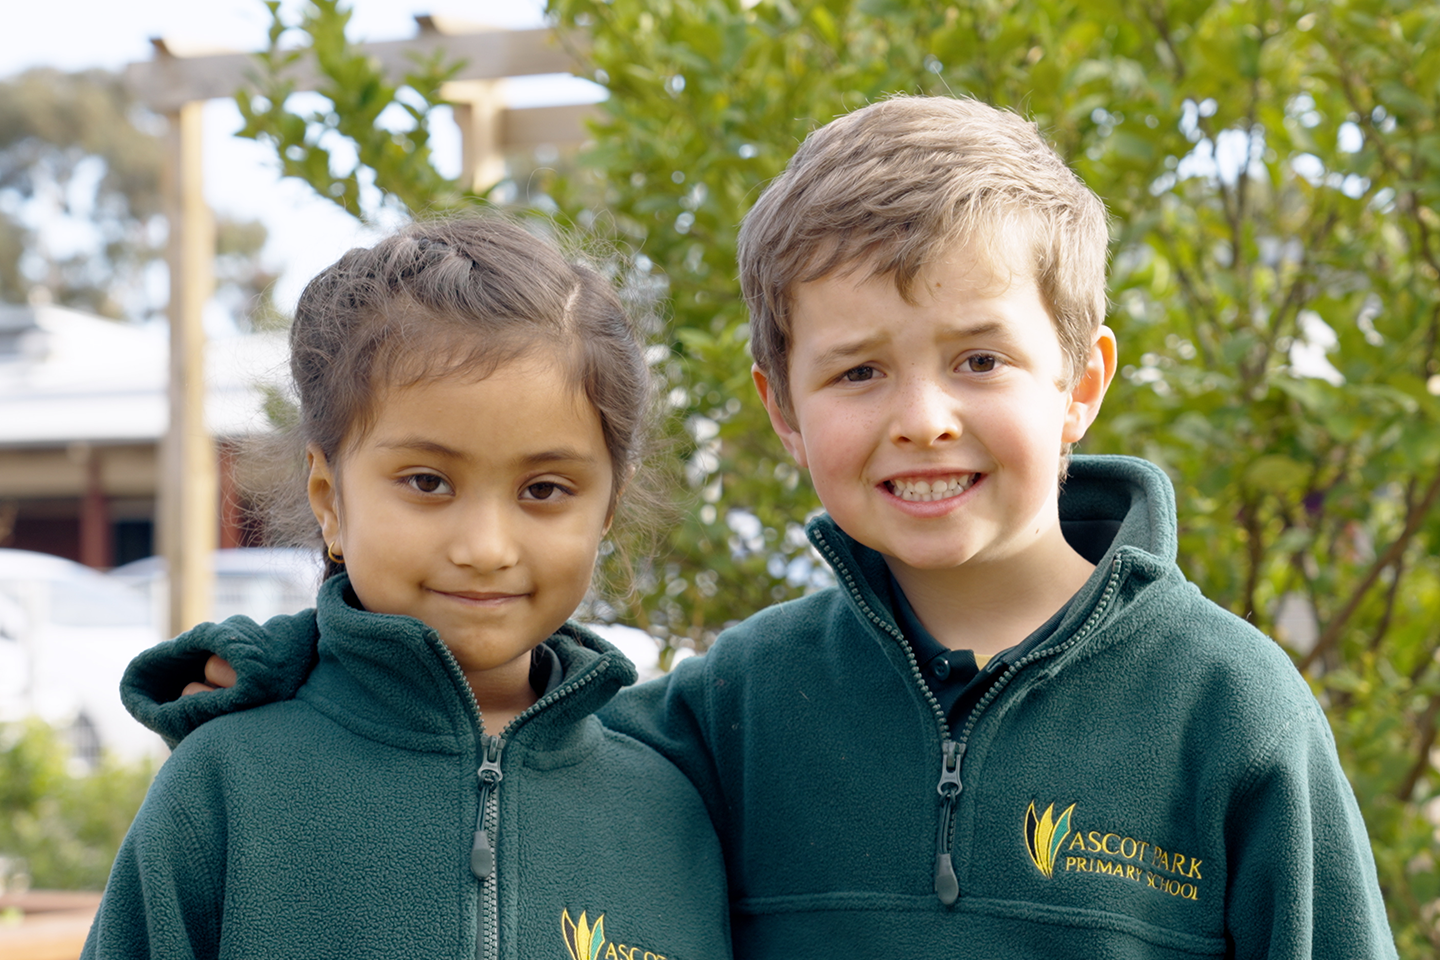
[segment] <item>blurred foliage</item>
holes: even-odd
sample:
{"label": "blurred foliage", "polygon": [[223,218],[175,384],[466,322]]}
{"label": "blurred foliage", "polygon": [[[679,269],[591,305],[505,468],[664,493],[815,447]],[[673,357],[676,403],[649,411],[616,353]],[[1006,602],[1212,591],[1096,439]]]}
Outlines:
{"label": "blurred foliage", "polygon": [[[166,231],[160,189],[164,121],[136,104],[117,76],[98,70],[70,74],[42,67],[0,81],[0,302],[24,303],[35,288],[42,288],[53,302],[115,319],[144,320],[157,315],[164,309],[163,270]],[[267,238],[260,222],[220,219],[217,225],[217,285],[222,300],[243,326],[252,314],[263,319],[272,312],[267,292],[276,277],[259,266],[259,253]]]}
{"label": "blurred foliage", "polygon": [[[669,296],[671,356],[662,363],[693,503],[622,616],[677,644],[704,646],[724,624],[821,581],[797,524],[818,503],[775,441],[749,383],[746,318],[735,278],[735,234],[743,213],[809,132],[837,115],[893,92],[971,95],[1031,116],[1114,213],[1111,294],[1124,367],[1085,450],[1142,455],[1162,465],[1177,484],[1183,568],[1205,593],[1287,644],[1325,704],[1367,820],[1402,957],[1433,956],[1440,946],[1435,903],[1440,894],[1431,811],[1440,812],[1440,781],[1431,762],[1440,704],[1440,268],[1440,7],[1415,0],[977,0],[950,6],[903,0],[551,0],[551,12],[609,95],[592,144],[569,170],[532,173],[541,209],[605,236],[630,254],[630,277],[648,277]],[[375,173],[376,187],[415,211],[431,205],[425,190]],[[344,37],[334,3],[315,6],[309,28]],[[336,115],[306,117],[306,144],[342,132]],[[396,99],[425,101],[424,85]],[[311,181],[331,192],[333,170]]]}
{"label": "blurred foliage", "polygon": [[23,858],[28,864],[31,888],[74,890],[103,890],[115,855],[156,771],[149,762],[124,763],[106,754],[92,770],[74,769],[69,746],[57,732],[37,719],[0,726],[0,856]]}
{"label": "blurred foliage", "polygon": [[[260,55],[257,91],[238,91],[237,104],[246,123],[238,135],[265,142],[274,147],[284,175],[301,178],[352,215],[362,216],[362,187],[373,180],[383,196],[414,212],[450,208],[465,201],[457,183],[434,170],[429,144],[430,114],[442,103],[440,86],[454,74],[457,65],[423,59],[395,85],[375,63],[348,43],[345,33],[352,12],[337,0],[315,0],[305,6],[293,28],[306,38],[306,46],[296,49],[281,48],[280,41],[289,28],[281,14],[279,0],[266,0],[271,18],[268,49]],[[310,58],[321,80],[315,92],[326,101],[324,109],[297,115],[288,106],[296,85],[288,70],[302,58]],[[380,122],[387,111],[407,118],[399,124]],[[338,157],[331,147],[337,136],[347,146]]]}

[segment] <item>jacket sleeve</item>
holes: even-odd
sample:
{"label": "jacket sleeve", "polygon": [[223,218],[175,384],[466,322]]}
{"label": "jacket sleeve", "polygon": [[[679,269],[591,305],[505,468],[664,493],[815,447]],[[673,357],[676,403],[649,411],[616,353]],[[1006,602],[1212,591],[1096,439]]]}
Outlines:
{"label": "jacket sleeve", "polygon": [[164,957],[168,960],[196,960],[218,956],[224,890],[222,857],[216,835],[223,827],[213,815],[203,830],[198,829],[194,818],[188,817],[171,788],[175,783],[162,771],[126,836],[113,865],[101,903],[83,949],[82,959],[120,960]]}
{"label": "jacket sleeve", "polygon": [[[293,697],[311,671],[317,659],[318,630],[313,609],[299,614],[272,618],[262,626],[241,615],[217,624],[205,624],[143,652],[130,663],[121,682],[121,699],[127,709],[139,722],[162,736],[172,749],[198,726],[218,716]],[[203,680],[204,665],[210,654],[218,654],[235,668],[238,682],[232,688],[181,697],[185,684]]]}
{"label": "jacket sleeve", "polygon": [[1273,738],[1267,749],[1255,760],[1229,807],[1226,849],[1232,851],[1227,897],[1227,935],[1236,958],[1365,960],[1396,957],[1367,834],[1355,797],[1341,768],[1332,735],[1318,704],[1311,703]]}
{"label": "jacket sleeve", "polygon": [[714,682],[710,675],[710,655],[683,660],[667,675],[622,691],[598,715],[607,727],[628,735],[651,747],[675,765],[691,781],[704,801],[713,824],[723,841],[726,804],[715,759],[714,742]]}

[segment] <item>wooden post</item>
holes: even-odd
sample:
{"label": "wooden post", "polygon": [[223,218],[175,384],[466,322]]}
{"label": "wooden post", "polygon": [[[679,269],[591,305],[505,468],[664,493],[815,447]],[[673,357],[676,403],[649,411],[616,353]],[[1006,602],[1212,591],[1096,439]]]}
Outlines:
{"label": "wooden post", "polygon": [[169,230],[167,258],[170,268],[170,347],[169,426],[163,442],[160,490],[159,535],[169,571],[169,632],[175,635],[210,617],[213,582],[213,554],[217,539],[218,485],[216,451],[205,425],[205,383],[203,309],[213,290],[214,223],[202,190],[202,101],[191,101],[167,113],[170,128],[166,138],[163,184]]}
{"label": "wooden post", "polygon": [[482,194],[504,178],[505,168],[502,146],[504,141],[504,109],[501,93],[502,81],[484,80],[450,81],[442,86],[442,96],[452,104],[453,117],[460,129],[462,145],[462,185],[477,194]]}
{"label": "wooden post", "polygon": [[101,454],[95,446],[86,444],[83,452],[86,487],[81,506],[80,521],[80,562],[95,569],[107,569],[114,565],[113,547],[108,503],[104,490]]}

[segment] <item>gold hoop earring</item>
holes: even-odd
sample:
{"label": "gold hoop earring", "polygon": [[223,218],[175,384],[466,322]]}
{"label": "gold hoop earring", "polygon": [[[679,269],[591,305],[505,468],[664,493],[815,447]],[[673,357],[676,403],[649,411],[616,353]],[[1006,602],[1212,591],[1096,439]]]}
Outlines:
{"label": "gold hoop earring", "polygon": [[326,554],[330,561],[338,565],[344,565],[343,555],[336,552],[335,544],[327,544]]}

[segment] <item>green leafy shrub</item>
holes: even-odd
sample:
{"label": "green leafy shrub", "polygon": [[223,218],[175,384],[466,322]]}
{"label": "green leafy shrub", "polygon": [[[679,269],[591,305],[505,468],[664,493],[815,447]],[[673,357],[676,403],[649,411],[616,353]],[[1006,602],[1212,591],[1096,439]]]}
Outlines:
{"label": "green leafy shrub", "polygon": [[92,770],[77,769],[64,738],[42,721],[32,720],[0,726],[0,856],[23,858],[27,863],[32,888],[72,890],[103,890],[115,855],[156,771],[150,762],[126,763],[105,754]]}

